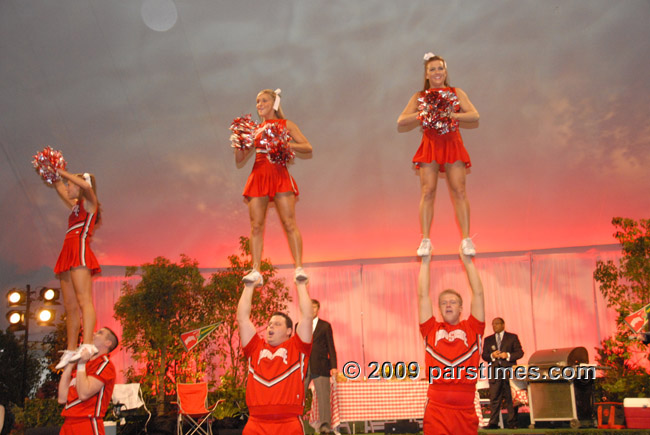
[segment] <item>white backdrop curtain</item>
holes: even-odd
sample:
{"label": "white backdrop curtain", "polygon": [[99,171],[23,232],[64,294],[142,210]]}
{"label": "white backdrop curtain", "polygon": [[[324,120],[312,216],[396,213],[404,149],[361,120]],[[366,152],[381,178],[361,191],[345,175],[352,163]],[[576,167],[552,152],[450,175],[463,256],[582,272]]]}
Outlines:
{"label": "white backdrop curtain", "polygon": [[[497,316],[504,317],[508,331],[518,334],[525,352],[521,363],[525,363],[533,352],[542,349],[583,346],[588,349],[590,360],[594,361],[595,349],[602,340],[615,332],[615,312],[607,307],[592,276],[598,260],[619,260],[621,247],[614,245],[604,246],[483,255],[475,260],[485,288],[486,304],[486,335],[492,334],[490,320]],[[370,361],[382,362],[417,361],[423,368],[424,350],[418,327],[416,290],[419,262],[412,258],[355,260],[308,265],[311,282],[309,289],[311,296],[321,302],[320,316],[332,323],[340,368],[346,361],[357,361],[367,373]],[[106,268],[110,271],[93,281],[99,326],[107,325],[121,335],[121,326],[113,317],[113,306],[119,297],[123,281],[137,282],[137,277],[124,278],[122,268]],[[441,290],[452,287],[460,292],[465,302],[464,316],[468,315],[470,293],[462,265],[455,256],[440,256],[432,261],[432,297],[434,301]],[[126,352],[120,348],[112,357],[119,372],[133,363]],[[283,267],[278,271],[292,289],[293,268]],[[289,305],[289,313],[295,321],[300,320],[295,298]]]}

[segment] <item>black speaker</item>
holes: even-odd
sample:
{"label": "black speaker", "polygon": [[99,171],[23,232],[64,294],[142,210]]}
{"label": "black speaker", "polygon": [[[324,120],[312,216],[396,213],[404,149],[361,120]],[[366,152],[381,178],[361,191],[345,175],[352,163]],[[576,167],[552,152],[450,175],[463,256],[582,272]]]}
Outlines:
{"label": "black speaker", "polygon": [[385,434],[416,434],[420,432],[419,425],[417,421],[399,420],[394,423],[384,423],[384,430]]}

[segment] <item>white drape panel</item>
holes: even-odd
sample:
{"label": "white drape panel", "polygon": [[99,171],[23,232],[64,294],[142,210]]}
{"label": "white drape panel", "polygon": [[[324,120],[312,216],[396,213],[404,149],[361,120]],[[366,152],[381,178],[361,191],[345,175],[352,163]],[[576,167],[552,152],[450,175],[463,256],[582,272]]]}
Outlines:
{"label": "white drape panel", "polygon": [[[411,361],[418,361],[421,367],[424,360],[423,342],[419,330],[417,303],[417,272],[419,268],[419,263],[410,262],[394,264],[374,264],[363,267],[363,293],[365,354],[366,362],[363,366],[368,373],[368,362],[373,361],[380,363],[387,362],[395,363],[401,361],[407,363]],[[363,360],[355,360],[362,364]]]}
{"label": "white drape panel", "polygon": [[[320,301],[321,305],[319,316],[332,324],[339,365],[341,366],[343,359],[350,360],[363,361],[363,347],[366,340],[362,333],[364,300],[361,267],[357,265],[338,265],[334,267],[317,267],[309,268],[310,280],[309,291],[312,298]],[[280,269],[279,276],[284,277],[291,290],[293,301],[289,307],[289,314],[295,322],[300,318],[293,283],[293,269]]]}
{"label": "white drape panel", "polygon": [[[490,258],[476,262],[484,286],[485,300],[486,324],[484,337],[493,333],[491,322],[493,318],[500,317],[504,318],[506,330],[515,333],[519,336],[524,352],[524,356],[519,362],[526,362],[531,353],[535,351],[535,330],[531,318],[533,309],[530,291],[530,255],[518,255],[517,256]],[[468,285],[464,276],[463,289],[468,289]]]}
{"label": "white drape panel", "polygon": [[[607,307],[606,301],[605,301],[600,292],[598,284],[594,281],[593,286],[596,301],[597,325],[600,339],[602,340],[615,334],[616,328],[616,323],[617,313],[612,309]],[[595,252],[593,258],[593,269],[595,269],[597,260],[606,262],[609,260],[613,261],[618,266],[621,256],[619,251],[603,251],[601,252]]]}
{"label": "white drape panel", "polygon": [[[103,276],[94,280],[93,285],[94,301],[96,310],[97,318],[96,324],[98,329],[102,327],[108,327],[116,333],[121,339],[122,333],[122,326],[114,317],[114,312],[113,307],[120,297],[122,285],[126,281],[135,286],[140,280],[140,276],[124,277],[122,272],[122,276]],[[129,354],[120,345],[116,350],[111,353],[110,357],[116,369],[117,377],[116,383],[125,383],[125,379],[123,375],[123,370],[135,364]]]}
{"label": "white drape panel", "polygon": [[[607,307],[592,277],[597,260],[620,259],[620,248],[612,245],[589,249],[580,248],[513,254],[479,256],[475,261],[485,289],[486,335],[492,334],[491,321],[496,316],[504,317],[508,331],[518,334],[525,352],[521,363],[525,363],[533,352],[542,349],[581,346],[586,347],[592,362],[600,341],[615,332],[615,313]],[[416,361],[424,368],[423,342],[419,333],[416,288],[420,263],[410,258],[402,259],[340,262],[306,267],[310,277],[309,295],[321,302],[320,317],[332,324],[340,369],[347,360],[359,362],[364,375],[369,374],[368,365],[371,361],[383,362]],[[461,262],[452,256],[433,260],[431,267],[431,293],[435,315],[438,316],[437,294],[447,288],[456,289],[464,298],[463,317],[469,316],[470,291]],[[98,314],[98,326],[107,325],[121,335],[121,327],[113,317],[113,304],[117,301],[124,278],[120,276],[103,276],[94,280],[95,302]],[[285,278],[294,299],[289,305],[289,314],[296,321],[300,319],[293,283],[293,269],[281,268],[278,275]],[[119,371],[133,363],[125,352],[119,350],[112,357]],[[131,283],[137,282],[138,277],[131,277]]]}
{"label": "white drape panel", "polygon": [[615,329],[615,321],[607,321],[608,317],[602,318],[599,306],[605,304],[593,280],[592,274],[596,263],[594,251],[580,254],[553,254],[533,258],[534,269],[532,293],[534,310],[533,315],[533,323],[536,329],[537,347],[543,349],[581,345],[586,347],[592,360],[595,352],[594,347],[598,345],[602,339],[612,334]]}

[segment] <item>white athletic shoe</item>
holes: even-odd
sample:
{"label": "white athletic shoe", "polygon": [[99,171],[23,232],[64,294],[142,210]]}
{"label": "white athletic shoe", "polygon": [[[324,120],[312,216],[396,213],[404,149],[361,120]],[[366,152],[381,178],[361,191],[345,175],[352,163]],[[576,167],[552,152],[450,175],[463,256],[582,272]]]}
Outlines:
{"label": "white athletic shoe", "polygon": [[255,284],[256,288],[257,287],[263,286],[264,280],[260,272],[254,269],[252,269],[248,274],[243,277],[242,281],[247,284]]}
{"label": "white athletic shoe", "polygon": [[55,367],[56,371],[64,368],[69,364],[72,357],[76,352],[75,350],[64,350],[60,360]]}
{"label": "white athletic shoe", "polygon": [[425,257],[431,255],[431,253],[433,249],[430,239],[426,238],[423,238],[419,247],[417,250],[417,255],[421,257]]}
{"label": "white athletic shoe", "polygon": [[461,245],[462,254],[468,257],[472,257],[476,255],[476,251],[475,247],[471,238],[466,238],[462,240]]}
{"label": "white athletic shoe", "polygon": [[98,353],[98,349],[92,344],[82,344],[82,345],[78,347],[76,351],[74,351],[73,355],[70,357],[69,362],[73,363],[79,361],[81,357],[81,355],[84,349],[88,350],[91,356],[96,355],[94,354]]}
{"label": "white athletic shoe", "polygon": [[308,281],[308,276],[302,267],[299,267],[295,269],[295,277],[294,277],[296,282],[301,283]]}

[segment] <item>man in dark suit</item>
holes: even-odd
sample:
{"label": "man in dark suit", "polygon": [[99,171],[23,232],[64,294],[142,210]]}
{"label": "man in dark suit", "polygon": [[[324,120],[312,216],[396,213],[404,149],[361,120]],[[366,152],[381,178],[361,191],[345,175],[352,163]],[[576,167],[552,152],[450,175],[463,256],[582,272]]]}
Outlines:
{"label": "man in dark suit", "polygon": [[[505,399],[508,415],[508,419],[505,426],[509,428],[516,428],[517,424],[517,418],[512,399],[509,376],[503,376],[504,371],[495,369],[499,368],[510,367],[516,365],[517,360],[523,357],[524,353],[517,335],[505,331],[505,323],[502,318],[498,317],[491,322],[495,334],[485,337],[483,349],[482,358],[491,365],[489,372],[489,392],[491,416],[489,422],[488,429],[494,429],[498,428],[499,416],[501,412],[501,403]],[[498,377],[502,379],[496,379]]]}
{"label": "man in dark suit", "polygon": [[311,380],[313,380],[318,402],[319,421],[320,425],[318,433],[325,434],[333,433],[331,425],[330,386],[330,376],[336,376],[337,372],[337,360],[331,324],[318,317],[318,313],[320,308],[320,302],[312,298],[313,322],[313,343],[312,350],[309,362],[309,367],[305,387],[307,388]]}

